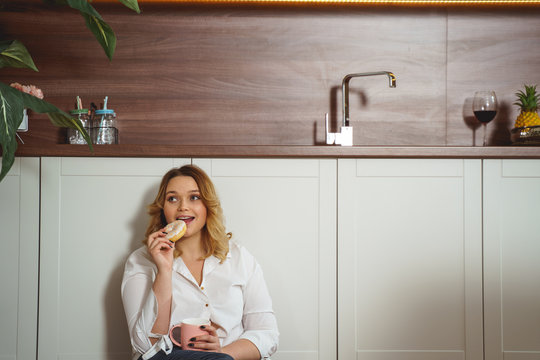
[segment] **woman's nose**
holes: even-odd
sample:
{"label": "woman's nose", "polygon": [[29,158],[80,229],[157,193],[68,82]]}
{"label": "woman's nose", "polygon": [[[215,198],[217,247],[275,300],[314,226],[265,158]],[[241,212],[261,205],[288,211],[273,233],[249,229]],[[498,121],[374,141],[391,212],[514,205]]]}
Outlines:
{"label": "woman's nose", "polygon": [[187,202],[184,200],[179,200],[178,203],[178,209],[186,209],[187,207]]}

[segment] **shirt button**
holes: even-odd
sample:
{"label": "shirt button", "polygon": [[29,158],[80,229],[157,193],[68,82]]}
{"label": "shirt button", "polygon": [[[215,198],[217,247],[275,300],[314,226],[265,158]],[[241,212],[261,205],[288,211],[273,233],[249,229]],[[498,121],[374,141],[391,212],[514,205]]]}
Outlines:
{"label": "shirt button", "polygon": [[210,304],[205,304],[205,307],[208,307],[209,305]]}
{"label": "shirt button", "polygon": [[204,290],[204,286],[201,286],[200,289],[203,290]]}

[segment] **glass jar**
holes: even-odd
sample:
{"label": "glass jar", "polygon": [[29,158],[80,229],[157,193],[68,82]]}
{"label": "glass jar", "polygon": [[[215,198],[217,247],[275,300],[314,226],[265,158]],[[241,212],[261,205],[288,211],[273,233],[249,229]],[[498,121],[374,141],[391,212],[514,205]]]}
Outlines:
{"label": "glass jar", "polygon": [[94,144],[118,144],[118,130],[116,126],[117,119],[116,114],[113,109],[103,109],[99,110],[96,110],[94,115],[92,129],[92,140]]}
{"label": "glass jar", "polygon": [[[81,123],[86,132],[91,136],[91,117],[90,113],[88,109],[76,109],[69,112],[71,116],[78,119]],[[67,142],[70,144],[74,144],[85,145],[86,142],[81,133],[77,130],[72,128],[67,128]]]}

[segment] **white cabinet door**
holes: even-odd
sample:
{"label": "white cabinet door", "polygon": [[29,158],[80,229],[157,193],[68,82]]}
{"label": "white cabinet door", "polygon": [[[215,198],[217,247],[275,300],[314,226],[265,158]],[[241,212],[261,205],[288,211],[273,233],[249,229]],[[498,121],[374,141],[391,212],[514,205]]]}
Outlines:
{"label": "white cabinet door", "polygon": [[338,161],[338,334],[338,353],[341,360],[361,359],[366,360],[483,360],[482,342],[482,257],[481,160],[391,159],[344,159]]}
{"label": "white cabinet door", "polygon": [[484,238],[485,324],[486,360],[540,360],[540,160],[484,160]]}
{"label": "white cabinet door", "polygon": [[39,158],[17,158],[10,171],[0,184],[0,232],[1,236],[0,269],[0,360],[28,360],[36,358],[37,331],[38,265],[39,231]]}
{"label": "white cabinet door", "polygon": [[193,161],[210,175],[215,184],[223,206],[228,230],[233,232],[233,238],[254,254],[261,265],[271,293],[280,331],[279,351],[271,358],[278,360],[336,359],[336,265],[335,261],[336,247],[336,160],[286,159],[202,159]]}
{"label": "white cabinet door", "polygon": [[141,246],[148,221],[146,207],[154,198],[162,176],[171,168],[191,161],[184,159],[80,158],[42,158],[41,242],[38,358],[42,360],[56,359],[63,360],[125,360],[130,358],[131,351],[126,322],[120,295],[120,287],[124,263],[131,250]]}

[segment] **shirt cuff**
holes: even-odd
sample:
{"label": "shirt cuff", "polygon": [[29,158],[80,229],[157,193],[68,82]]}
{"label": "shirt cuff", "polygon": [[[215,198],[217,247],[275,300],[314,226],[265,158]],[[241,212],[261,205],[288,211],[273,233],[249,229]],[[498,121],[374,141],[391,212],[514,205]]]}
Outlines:
{"label": "shirt cuff", "polygon": [[152,334],[151,333],[152,337],[158,337],[159,339],[149,350],[142,355],[142,360],[146,360],[150,359],[160,351],[164,351],[166,355],[170,354],[172,352],[173,346],[171,341],[168,335]]}
{"label": "shirt cuff", "polygon": [[265,359],[270,357],[277,350],[278,338],[278,334],[273,330],[254,330],[244,332],[240,337],[240,339],[245,339],[250,341],[256,346],[259,351],[261,355],[261,359]]}

